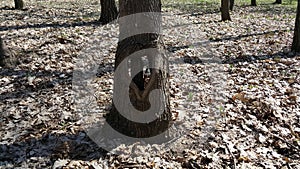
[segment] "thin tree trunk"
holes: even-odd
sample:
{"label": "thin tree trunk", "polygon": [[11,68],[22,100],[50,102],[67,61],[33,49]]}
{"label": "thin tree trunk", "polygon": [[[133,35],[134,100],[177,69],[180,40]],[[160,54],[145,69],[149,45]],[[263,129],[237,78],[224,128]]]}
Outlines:
{"label": "thin tree trunk", "polygon": [[221,0],[221,17],[222,21],[231,20],[229,10],[229,0]]}
{"label": "thin tree trunk", "polygon": [[[169,94],[167,66],[167,60],[162,59],[159,55],[158,46],[159,32],[161,25],[161,0],[135,0],[127,1],[121,0],[119,4],[120,14],[119,28],[120,32],[118,45],[115,58],[115,69],[114,88],[113,105],[111,110],[106,119],[110,126],[119,132],[131,137],[142,138],[146,138],[158,135],[162,133],[168,129],[171,118],[171,115],[169,101]],[[130,115],[135,116],[142,112],[152,110],[153,106],[155,111],[154,114],[162,113],[156,119],[145,122],[138,122],[124,117],[122,113],[128,110]],[[143,70],[142,59],[145,55],[148,61],[150,69],[150,78],[147,79]],[[123,93],[128,93],[133,109],[129,108],[127,103],[122,97]],[[150,92],[158,88],[162,93],[154,98],[150,98]],[[121,71],[117,71],[125,61],[125,68]],[[146,33],[142,33],[144,29],[148,29]],[[127,83],[129,84],[129,86],[123,85]],[[130,18],[128,19],[121,20],[124,18]],[[157,67],[162,68],[162,70],[157,68]],[[120,109],[116,107],[123,107]],[[135,57],[130,56],[135,55]]]}
{"label": "thin tree trunk", "polygon": [[230,0],[230,7],[229,7],[232,12],[233,9],[235,0],[234,2],[234,0]]}
{"label": "thin tree trunk", "polygon": [[7,54],[7,52],[4,46],[4,44],[1,37],[0,38],[0,65],[1,67],[5,66],[5,58]]}
{"label": "thin tree trunk", "polygon": [[277,0],[272,4],[282,4],[282,0]]}
{"label": "thin tree trunk", "polygon": [[12,68],[14,67],[19,63],[15,56],[15,53],[11,51],[9,51],[2,39],[0,36],[0,66],[3,67]]}
{"label": "thin tree trunk", "polygon": [[295,24],[294,33],[293,41],[292,46],[292,51],[299,52],[300,52],[300,0],[298,0],[297,11]]}
{"label": "thin tree trunk", "polygon": [[20,10],[23,9],[24,5],[23,0],[14,0],[15,5],[15,9],[16,9]]}
{"label": "thin tree trunk", "polygon": [[117,18],[118,14],[117,8],[115,2],[115,0],[100,0],[101,6],[101,15],[99,20],[102,24],[106,24],[110,22],[111,22]]}
{"label": "thin tree trunk", "polygon": [[256,0],[251,0],[251,6],[257,6]]}

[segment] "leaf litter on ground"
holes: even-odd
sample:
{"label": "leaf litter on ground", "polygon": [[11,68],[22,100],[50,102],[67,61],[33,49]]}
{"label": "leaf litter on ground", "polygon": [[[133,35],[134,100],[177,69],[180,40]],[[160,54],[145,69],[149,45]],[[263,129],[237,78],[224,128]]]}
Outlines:
{"label": "leaf litter on ground", "polygon": [[[237,6],[232,13],[233,22],[220,22],[220,13],[191,13],[182,9],[163,7],[164,48],[169,52],[170,68],[171,106],[174,116],[174,120],[188,129],[188,133],[178,140],[178,144],[182,149],[171,147],[169,151],[163,150],[158,155],[147,151],[147,147],[138,146],[139,155],[134,157],[126,154],[120,156],[110,155],[91,141],[82,129],[81,115],[75,111],[72,93],[72,74],[74,67],[74,60],[89,44],[91,39],[96,39],[95,34],[104,35],[101,40],[106,41],[107,49],[99,51],[103,57],[94,83],[96,90],[97,102],[102,112],[107,112],[111,103],[113,78],[113,61],[117,43],[109,38],[117,35],[118,28],[112,25],[100,26],[93,22],[98,19],[100,13],[98,0],[84,3],[69,1],[57,1],[27,3],[25,11],[6,10],[1,8],[1,35],[10,49],[15,51],[21,63],[13,69],[0,68],[0,107],[1,115],[0,164],[1,168],[58,168],[81,168],[85,167],[96,168],[160,168],[222,168],[226,167],[247,168],[300,168],[300,162],[300,113],[300,56],[289,51],[293,34],[295,12],[284,6]],[[221,88],[224,106],[219,108],[220,116],[214,124],[216,128],[203,139],[202,132],[209,113],[208,105],[214,86],[212,69],[205,57],[216,62],[223,68],[218,70],[223,74],[214,79],[223,82]],[[98,114],[90,118],[103,118],[103,114]],[[129,151],[130,147],[121,147],[121,151]],[[0,5],[13,5],[8,2]]]}

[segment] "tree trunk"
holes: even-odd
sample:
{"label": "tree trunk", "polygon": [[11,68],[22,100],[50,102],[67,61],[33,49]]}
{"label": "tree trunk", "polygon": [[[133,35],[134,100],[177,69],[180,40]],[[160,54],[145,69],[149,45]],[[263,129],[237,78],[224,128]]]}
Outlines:
{"label": "tree trunk", "polygon": [[229,0],[221,0],[221,17],[222,21],[231,20],[229,10]]}
{"label": "tree trunk", "polygon": [[8,50],[8,49],[3,41],[1,37],[0,38],[0,66],[3,67],[11,68],[15,66],[19,63],[15,57],[15,53],[12,52]]}
{"label": "tree trunk", "polygon": [[[138,138],[146,138],[158,135],[166,131],[170,125],[171,115],[169,102],[168,69],[167,59],[161,56],[159,50],[159,33],[161,26],[161,0],[131,0],[129,1],[121,0],[119,4],[120,13],[119,26],[119,41],[115,58],[115,69],[113,103],[111,111],[106,117],[108,124],[117,131],[128,136]],[[144,70],[145,65],[143,65],[145,58],[148,62],[147,68],[148,72]],[[132,120],[132,117],[136,117],[142,114],[143,118]],[[155,115],[155,118],[147,118],[152,115]],[[161,93],[157,94],[156,89],[160,90]],[[129,98],[127,103],[125,96]]]}
{"label": "tree trunk", "polygon": [[5,58],[7,54],[7,52],[5,48],[1,37],[0,38],[0,65],[1,67],[5,66]]}
{"label": "tree trunk", "polygon": [[251,0],[251,6],[257,6],[256,0]]}
{"label": "tree trunk", "polygon": [[16,9],[20,10],[23,9],[24,5],[23,0],[14,0],[15,5],[15,9]]}
{"label": "tree trunk", "polygon": [[117,8],[115,2],[115,0],[100,0],[101,6],[101,16],[99,20],[102,24],[106,24],[110,22],[111,22],[117,18],[118,13]]}
{"label": "tree trunk", "polygon": [[277,0],[272,4],[282,4],[282,0]]}
{"label": "tree trunk", "polygon": [[229,7],[232,12],[234,5],[234,0],[230,0],[230,7]]}
{"label": "tree trunk", "polygon": [[299,52],[300,52],[300,0],[298,0],[297,11],[295,24],[294,33],[293,41],[292,46],[292,51]]}

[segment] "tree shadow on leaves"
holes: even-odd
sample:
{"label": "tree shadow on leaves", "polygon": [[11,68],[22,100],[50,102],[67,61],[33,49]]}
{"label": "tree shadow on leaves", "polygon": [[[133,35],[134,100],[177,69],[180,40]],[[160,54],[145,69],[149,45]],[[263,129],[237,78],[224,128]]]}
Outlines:
{"label": "tree shadow on leaves", "polygon": [[[5,168],[11,166],[14,168],[20,166],[21,168],[23,164],[29,165],[39,163],[38,158],[41,157],[48,161],[46,165],[51,167],[57,159],[90,160],[97,160],[101,157],[105,156],[107,152],[104,149],[100,148],[81,130],[74,132],[69,126],[74,126],[69,124],[69,122],[73,123],[77,119],[65,120],[61,120],[59,117],[55,118],[59,112],[56,112],[49,109],[46,113],[51,114],[51,119],[43,120],[44,115],[41,114],[32,116],[30,108],[21,112],[21,117],[17,118],[14,117],[18,110],[16,109],[11,113],[5,108],[13,108],[17,103],[19,109],[19,102],[26,100],[27,97],[31,97],[35,101],[43,107],[49,108],[53,107],[55,103],[50,103],[42,96],[52,94],[56,86],[61,86],[67,89],[72,85],[72,80],[73,72],[37,70],[38,71],[14,69],[12,68],[8,69],[0,68],[0,77],[9,77],[10,81],[3,86],[8,86],[13,85],[13,90],[5,91],[0,94],[0,104],[5,106],[1,108],[4,112],[0,113],[0,129],[2,138],[0,140],[0,166]],[[100,64],[97,76],[101,76],[113,71],[112,64]],[[22,124],[22,129],[14,129],[14,127],[21,127],[17,125]],[[37,124],[33,121],[40,120],[43,122]],[[34,108],[32,109],[42,108],[33,104]],[[38,82],[34,82],[34,79],[40,79]],[[34,78],[32,83],[30,78]],[[68,126],[63,126],[67,124]]]}
{"label": "tree shadow on leaves", "polygon": [[[49,28],[47,27],[56,28],[66,28],[80,26],[90,26],[94,25],[97,26],[101,25],[98,19],[98,14],[95,10],[91,12],[87,11],[80,15],[75,13],[78,9],[71,12],[65,9],[55,8],[56,12],[54,10],[50,9],[40,6],[32,8],[32,7],[22,10],[22,12],[13,12],[13,8],[7,7],[0,8],[0,10],[11,10],[11,12],[2,14],[6,21],[10,21],[14,22],[16,20],[21,20],[26,24],[20,25],[12,25],[0,26],[0,31],[17,30],[25,29],[30,28]],[[29,16],[32,18],[38,18],[33,22],[28,20],[27,23],[25,18]],[[53,22],[53,18],[56,18],[56,22]],[[92,19],[96,17],[97,19]]]}
{"label": "tree shadow on leaves", "polygon": [[[240,39],[254,36],[258,36],[262,35],[279,33],[284,32],[292,31],[293,30],[286,29],[284,30],[277,30],[262,32],[258,32],[247,34],[235,36],[231,36],[227,37],[213,39],[205,41],[199,42],[194,43],[181,46],[166,46],[166,50],[171,53],[174,53],[181,50],[191,48],[197,47],[214,42],[233,41],[240,40]],[[289,52],[287,53],[283,51],[279,51],[279,52],[269,55],[262,55],[258,56],[252,55],[243,55],[239,57],[234,59],[230,58],[223,60],[222,63],[227,64],[231,63],[244,62],[267,59],[277,57],[294,57],[298,55],[297,53]],[[203,63],[198,59],[200,58],[193,57],[193,58],[186,56],[182,57],[184,58],[180,58],[180,60],[171,61],[169,62],[174,64],[183,63],[187,63],[192,64]]]}
{"label": "tree shadow on leaves", "polygon": [[169,52],[173,53],[179,50],[188,48],[192,47],[196,47],[201,45],[205,43],[217,42],[226,41],[233,41],[238,40],[244,38],[255,36],[270,34],[278,33],[282,32],[293,31],[289,29],[284,29],[286,30],[277,30],[262,32],[258,32],[247,34],[235,36],[230,36],[226,37],[218,38],[211,39],[204,42],[197,42],[195,43],[182,46],[167,46],[166,48]]}
{"label": "tree shadow on leaves", "polygon": [[11,26],[0,26],[0,32],[3,31],[13,30],[17,30],[31,28],[45,28],[49,27],[56,28],[65,28],[81,26],[90,26],[94,25],[99,26],[100,24],[98,20],[94,20],[96,21],[91,21],[85,22],[87,21],[82,21],[70,23],[47,23],[29,24],[25,25]]}
{"label": "tree shadow on leaves", "polygon": [[164,8],[170,8],[177,9],[181,11],[179,15],[182,15],[189,14],[193,16],[209,14],[212,14],[220,12],[218,3],[209,2],[205,2],[203,3],[190,3],[186,4],[180,3],[175,3],[163,5]]}
{"label": "tree shadow on leaves", "polygon": [[29,132],[21,137],[17,138],[13,143],[5,144],[0,144],[0,167],[10,166],[19,167],[23,162],[27,162],[30,165],[35,165],[32,163],[38,163],[37,158],[39,157],[43,157],[47,159],[47,167],[52,166],[56,160],[60,159],[79,160],[83,160],[87,161],[94,160],[99,160],[99,158],[104,157],[107,153],[107,151],[103,149],[98,147],[83,131],[79,131],[75,134],[57,134],[62,132],[57,130],[57,133],[49,133],[43,134],[41,137],[37,136],[42,134],[35,133],[35,137],[34,134]]}
{"label": "tree shadow on leaves", "polygon": [[230,58],[223,60],[223,62],[221,63],[228,64],[235,64],[241,62],[255,62],[261,60],[271,59],[278,58],[290,58],[299,56],[299,53],[295,53],[291,52],[291,53],[287,55],[287,54],[281,51],[279,52],[277,52],[270,55],[243,55],[236,58]]}
{"label": "tree shadow on leaves", "polygon": [[[14,90],[13,91],[3,92],[0,94],[0,101],[2,102],[8,99],[14,99],[28,97],[33,93],[38,93],[39,91],[52,89],[53,88],[57,85],[71,85],[72,83],[72,73],[56,71],[39,71],[21,70],[17,70],[11,68],[7,69],[1,69],[0,72],[0,76],[3,77],[15,77],[4,86],[13,85]],[[33,82],[37,79],[39,79],[38,82]]]}
{"label": "tree shadow on leaves", "polygon": [[251,6],[250,4],[242,5],[236,5],[235,8],[238,9],[245,9],[250,13],[260,13],[267,14],[273,16],[274,14],[280,16],[281,16],[285,14],[292,14],[292,15],[296,13],[296,7],[292,7],[287,5],[275,5],[272,3],[267,4],[267,3],[265,4],[259,4],[256,6]]}

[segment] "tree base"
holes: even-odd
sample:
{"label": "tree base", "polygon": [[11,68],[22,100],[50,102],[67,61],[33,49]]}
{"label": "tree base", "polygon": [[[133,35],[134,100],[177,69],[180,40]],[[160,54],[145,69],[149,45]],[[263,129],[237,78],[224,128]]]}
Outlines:
{"label": "tree base", "polygon": [[170,126],[170,113],[169,113],[165,111],[162,115],[162,117],[155,120],[149,123],[139,123],[131,121],[126,118],[120,114],[113,104],[111,111],[106,116],[106,120],[109,125],[117,131],[129,137],[140,138],[147,138],[156,136],[161,134],[167,130]]}

